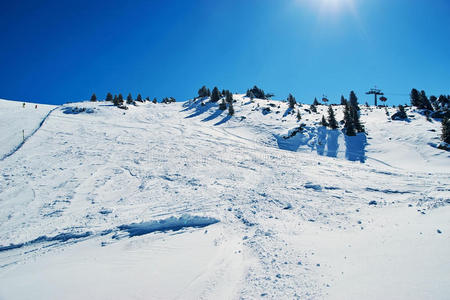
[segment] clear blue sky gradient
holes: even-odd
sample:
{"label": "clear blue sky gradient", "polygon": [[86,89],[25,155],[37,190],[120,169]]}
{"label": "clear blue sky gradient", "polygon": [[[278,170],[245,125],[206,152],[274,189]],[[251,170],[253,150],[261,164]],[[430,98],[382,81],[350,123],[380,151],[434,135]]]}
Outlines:
{"label": "clear blue sky gradient", "polygon": [[[107,92],[157,97],[174,96],[179,102],[193,97],[202,85],[215,86],[243,93],[255,84],[283,100],[290,92],[301,102],[310,104],[315,97],[328,96],[332,102],[338,102],[341,94],[348,96],[350,90],[355,90],[361,102],[373,102],[373,98],[363,94],[375,84],[387,93],[389,104],[408,103],[408,94],[412,87],[426,90],[428,94],[450,94],[450,0],[353,0],[354,10],[348,7],[346,0],[222,0],[86,1],[82,0],[70,1],[21,0],[0,2],[0,98],[58,104],[86,99],[94,92],[102,99]],[[339,9],[332,9],[333,3],[342,1]],[[331,2],[325,9],[321,3]]]}

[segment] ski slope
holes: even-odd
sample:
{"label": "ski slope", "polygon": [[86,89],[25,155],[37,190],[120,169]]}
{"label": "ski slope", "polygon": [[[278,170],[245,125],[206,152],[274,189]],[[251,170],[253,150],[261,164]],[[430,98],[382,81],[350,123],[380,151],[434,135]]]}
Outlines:
{"label": "ski slope", "polygon": [[[427,120],[418,111],[408,110],[409,121],[391,121],[384,109],[362,106],[361,117],[368,134],[349,138],[317,125],[327,108],[319,105],[318,114],[308,113],[309,105],[299,107],[303,119],[298,121],[285,102],[251,99],[235,94],[235,114],[232,118],[205,99],[169,104],[142,103],[123,111],[105,102],[67,104],[52,111],[43,124],[16,152],[0,162],[0,299],[261,299],[446,299],[450,293],[450,178],[450,153],[432,147],[439,142],[440,122]],[[15,108],[18,103],[1,101],[1,118],[8,113],[9,123],[2,123],[2,132],[22,126],[23,111]],[[35,128],[47,115],[43,112],[29,128]],[[341,106],[334,106],[338,121],[342,119]],[[301,123],[303,132],[288,138]],[[14,148],[17,143],[2,135]]]}

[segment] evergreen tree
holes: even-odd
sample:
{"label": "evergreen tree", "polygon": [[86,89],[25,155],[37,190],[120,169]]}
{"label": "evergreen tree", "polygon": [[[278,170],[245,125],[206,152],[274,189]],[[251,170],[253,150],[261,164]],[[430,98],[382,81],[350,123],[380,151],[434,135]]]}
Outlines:
{"label": "evergreen tree", "polygon": [[316,106],[320,105],[320,104],[317,99],[318,98],[314,98],[313,105]]}
{"label": "evergreen tree", "polygon": [[348,101],[344,109],[344,126],[346,135],[351,136],[352,136],[356,135],[354,123],[353,124],[352,112],[353,106]]}
{"label": "evergreen tree", "polygon": [[150,102],[150,97],[146,97],[145,100]]}
{"label": "evergreen tree", "polygon": [[113,101],[113,97],[112,94],[108,92],[106,96],[105,101]]}
{"label": "evergreen tree", "polygon": [[296,116],[298,121],[302,120],[301,119],[301,117],[300,110],[297,110],[297,115]]}
{"label": "evergreen tree", "polygon": [[411,106],[415,106],[419,108],[419,107],[423,106],[421,104],[421,98],[419,93],[417,89],[413,88],[410,94]]}
{"label": "evergreen tree", "polygon": [[343,95],[341,95],[341,105],[346,105],[347,104],[347,100],[345,99]]}
{"label": "evergreen tree", "polygon": [[251,90],[248,90],[247,94],[245,95],[248,97],[253,101],[253,100],[255,97],[255,96]]}
{"label": "evergreen tree", "polygon": [[350,111],[351,113],[352,122],[355,130],[359,133],[360,133],[364,132],[364,128],[361,123],[360,120],[359,114],[355,107],[352,106]]}
{"label": "evergreen tree", "polygon": [[357,110],[359,110],[358,101],[358,99],[354,91],[352,91],[350,92],[349,101],[351,105],[352,106]]}
{"label": "evergreen tree", "polygon": [[317,113],[317,110],[316,105],[312,104],[310,107],[310,110],[315,113]]}
{"label": "evergreen tree", "polygon": [[334,111],[331,105],[328,108],[328,126],[333,130],[338,128],[338,124],[335,117]]}
{"label": "evergreen tree", "polygon": [[219,110],[225,110],[227,109],[227,105],[226,104],[225,99],[222,99],[222,100],[219,105]]}
{"label": "evergreen tree", "polygon": [[234,102],[230,102],[228,108],[228,112],[230,116],[233,116],[235,112],[234,110],[233,103]]}
{"label": "evergreen tree", "polygon": [[221,96],[221,94],[218,88],[216,87],[215,86],[211,94],[211,102],[216,102],[220,100]]}
{"label": "evergreen tree", "polygon": [[96,93],[92,94],[90,101],[92,102],[96,102],[97,100],[97,98],[95,94]]}
{"label": "evergreen tree", "polygon": [[328,124],[324,116],[322,114],[321,125],[322,126],[327,127],[328,125]]}
{"label": "evergreen tree", "polygon": [[233,94],[229,91],[228,90],[225,92],[226,102],[228,103],[232,103],[233,101]]}
{"label": "evergreen tree", "polygon": [[253,95],[253,98],[262,99],[266,99],[268,98],[262,89],[259,88],[255,85],[252,89],[248,90],[246,96],[252,98],[250,94],[250,91]]}
{"label": "evergreen tree", "polygon": [[132,104],[133,103],[133,99],[131,93],[129,93],[127,97],[127,104]]}
{"label": "evergreen tree", "polygon": [[144,102],[142,98],[141,94],[138,94],[137,99],[136,97],[136,101],[143,102]]}
{"label": "evergreen tree", "polygon": [[211,93],[209,89],[205,86],[201,87],[198,91],[198,95],[200,98],[209,97]]}
{"label": "evergreen tree", "polygon": [[294,109],[295,107],[296,101],[295,97],[291,96],[293,95],[291,94],[290,93],[287,99],[288,103],[289,103],[289,107],[290,109]]}
{"label": "evergreen tree", "polygon": [[448,117],[444,117],[442,120],[442,133],[441,137],[442,141],[448,144],[450,144],[450,120]]}
{"label": "evergreen tree", "polygon": [[418,108],[420,108],[429,110],[433,110],[433,109],[429,100],[427,96],[426,95],[425,91],[422,90],[419,97],[420,101],[421,107]]}
{"label": "evergreen tree", "polygon": [[118,105],[122,105],[124,101],[123,97],[121,93],[119,93],[118,98],[117,102],[118,100]]}
{"label": "evergreen tree", "polygon": [[154,99],[152,101],[155,105],[157,102],[157,98],[155,96]]}
{"label": "evergreen tree", "polygon": [[117,106],[119,105],[118,99],[117,95],[114,95],[113,102],[114,105]]}

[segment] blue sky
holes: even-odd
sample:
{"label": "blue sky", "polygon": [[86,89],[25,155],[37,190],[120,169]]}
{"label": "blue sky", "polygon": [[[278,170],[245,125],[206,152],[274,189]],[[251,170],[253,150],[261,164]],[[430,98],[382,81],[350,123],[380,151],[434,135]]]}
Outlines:
{"label": "blue sky", "polygon": [[83,1],[65,1],[0,1],[0,98],[56,104],[87,99],[94,92],[102,99],[107,92],[158,97],[173,96],[179,101],[192,98],[203,84],[242,93],[255,84],[283,100],[290,92],[302,103],[311,103],[315,96],[319,98],[324,94],[337,103],[341,94],[348,96],[350,90],[355,90],[361,102],[374,100],[363,93],[375,85],[386,91],[390,104],[407,103],[410,88],[424,89],[429,94],[450,94],[450,0],[228,0]]}

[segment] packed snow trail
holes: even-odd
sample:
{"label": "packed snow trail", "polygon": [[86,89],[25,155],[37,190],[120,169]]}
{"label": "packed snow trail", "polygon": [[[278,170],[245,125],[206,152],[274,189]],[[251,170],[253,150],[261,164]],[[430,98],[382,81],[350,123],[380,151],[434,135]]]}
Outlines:
{"label": "packed snow trail", "polygon": [[[385,298],[410,295],[409,285],[420,285],[418,297],[432,291],[436,299],[445,298],[450,275],[446,270],[449,260],[444,250],[450,250],[449,233],[449,174],[443,167],[448,165],[447,157],[430,146],[430,165],[442,167],[417,170],[391,167],[369,159],[362,163],[345,160],[345,149],[336,157],[319,156],[314,147],[300,146],[297,152],[279,149],[274,135],[282,135],[298,125],[294,116],[280,117],[275,113],[264,115],[259,111],[266,102],[249,103],[246,98],[238,98],[233,119],[210,103],[203,107],[198,104],[141,104],[124,111],[103,103],[81,103],[87,110],[70,113],[73,103],[53,112],[43,126],[16,154],[1,162],[0,193],[0,246],[23,245],[0,253],[0,297],[11,299],[29,298],[32,293],[43,298],[150,298],[244,298],[299,299],[339,298],[350,283],[358,287],[358,280],[351,275],[361,274],[361,266],[370,270],[382,260],[390,259],[389,253],[371,251],[371,265],[366,265],[351,246],[366,238],[381,246],[388,236],[393,246],[404,235],[422,237],[426,240],[407,240],[403,264],[392,263],[392,268],[416,263],[418,254],[407,249],[421,246],[428,254],[422,267],[442,265],[442,269],[435,270],[439,277],[408,276],[407,284],[390,290]],[[390,149],[381,154],[378,140],[370,138],[366,156],[389,162]],[[409,220],[401,219],[402,230],[391,238],[392,220],[405,214],[421,226],[408,226]],[[352,257],[350,277],[336,275],[346,263],[345,256]],[[312,129],[320,114],[303,117]],[[128,234],[130,228],[142,228],[143,235]],[[382,289],[391,283],[381,280],[377,285]],[[62,235],[83,238],[51,239]],[[163,220],[170,220],[167,227],[159,227],[154,224],[168,224]],[[359,295],[356,289],[348,298]],[[428,147],[420,155],[428,156]],[[338,254],[326,250],[338,248]],[[310,130],[312,140],[316,131]]]}

